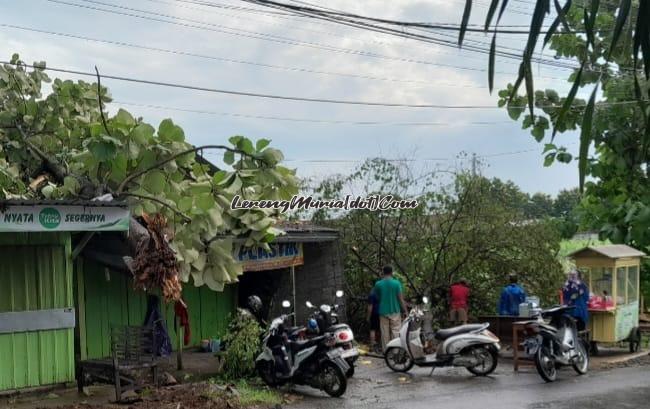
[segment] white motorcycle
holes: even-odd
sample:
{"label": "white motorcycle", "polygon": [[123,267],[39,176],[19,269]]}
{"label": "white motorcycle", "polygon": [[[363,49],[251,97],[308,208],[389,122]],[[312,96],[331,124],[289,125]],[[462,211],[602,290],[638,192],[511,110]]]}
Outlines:
{"label": "white motorcycle", "polygon": [[[496,369],[498,363],[499,339],[493,333],[488,330],[489,324],[470,324],[439,330],[426,337],[422,334],[422,325],[426,316],[421,306],[414,306],[400,328],[399,338],[392,339],[387,345],[385,352],[385,361],[389,368],[397,372],[407,372],[415,365],[422,367],[431,367],[433,371],[437,367],[445,367],[449,366],[464,367],[471,373],[478,376],[487,376]],[[423,304],[428,304],[427,298],[423,297]]]}

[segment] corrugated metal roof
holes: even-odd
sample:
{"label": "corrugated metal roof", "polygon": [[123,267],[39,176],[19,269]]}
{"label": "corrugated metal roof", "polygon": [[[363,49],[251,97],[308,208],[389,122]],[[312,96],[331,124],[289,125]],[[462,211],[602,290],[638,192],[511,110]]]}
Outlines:
{"label": "corrugated metal roof", "polygon": [[9,200],[0,200],[0,208],[8,206],[72,206],[95,207],[119,207],[124,208],[128,207],[127,203],[123,201],[111,201],[89,200],[74,199],[72,200],[30,199],[13,199]]}
{"label": "corrugated metal roof", "polygon": [[589,246],[573,252],[568,257],[575,257],[581,253],[588,251],[592,251],[597,253],[603,256],[614,259],[620,258],[633,257],[645,257],[647,254],[627,245],[618,244],[616,245]]}
{"label": "corrugated metal roof", "polygon": [[324,232],[331,233],[338,233],[337,229],[321,226],[315,225],[308,221],[283,221],[278,223],[275,227],[289,233],[295,232],[308,233]]}

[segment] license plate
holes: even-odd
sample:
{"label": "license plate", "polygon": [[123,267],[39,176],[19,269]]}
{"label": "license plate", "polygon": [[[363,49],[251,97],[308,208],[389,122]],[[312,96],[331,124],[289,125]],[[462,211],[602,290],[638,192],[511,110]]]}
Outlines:
{"label": "license plate", "polygon": [[359,355],[359,353],[356,347],[354,347],[352,348],[347,350],[343,350],[341,353],[341,357],[345,359],[346,358],[347,358]]}

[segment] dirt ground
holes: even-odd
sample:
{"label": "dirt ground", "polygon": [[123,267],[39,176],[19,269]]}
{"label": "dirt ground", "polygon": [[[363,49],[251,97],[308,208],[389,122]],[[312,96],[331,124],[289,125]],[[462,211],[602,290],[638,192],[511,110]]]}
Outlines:
{"label": "dirt ground", "polygon": [[[129,403],[117,404],[90,404],[82,403],[57,406],[56,409],[112,409],[116,408],[127,409],[248,409],[271,409],[276,406],[254,404],[250,405],[242,405],[239,401],[238,392],[234,389],[204,382],[185,384],[161,388],[157,390],[146,391],[137,398]],[[44,407],[37,407],[37,409],[49,409]]]}

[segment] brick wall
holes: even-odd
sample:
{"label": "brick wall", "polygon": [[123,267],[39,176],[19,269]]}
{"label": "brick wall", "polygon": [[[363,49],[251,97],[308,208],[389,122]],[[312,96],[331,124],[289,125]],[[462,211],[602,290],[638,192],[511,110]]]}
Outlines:
{"label": "brick wall", "polygon": [[[322,243],[304,243],[303,247],[305,264],[295,268],[296,288],[296,312],[297,324],[304,325],[311,312],[305,305],[306,301],[311,301],[314,305],[339,303],[343,304],[345,298],[335,299],[335,293],[338,289],[343,290],[343,267],[337,242],[326,242]],[[289,300],[293,305],[291,274],[289,269],[283,275],[282,281],[273,302],[274,307],[270,314],[273,318],[282,312],[281,304],[282,300]],[[339,311],[340,319],[345,320],[345,305]]]}

